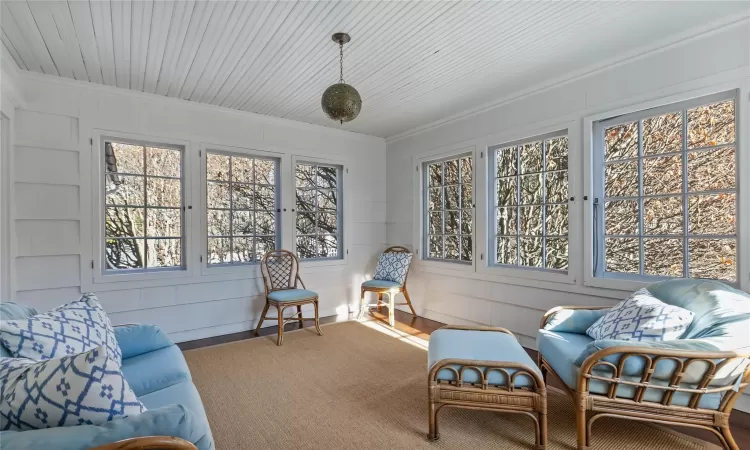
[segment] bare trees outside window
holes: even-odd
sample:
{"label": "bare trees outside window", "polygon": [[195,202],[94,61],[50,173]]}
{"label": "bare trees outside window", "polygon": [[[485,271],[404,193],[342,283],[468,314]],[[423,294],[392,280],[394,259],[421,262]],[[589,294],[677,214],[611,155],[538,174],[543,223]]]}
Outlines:
{"label": "bare trees outside window", "polygon": [[183,267],[183,238],[182,149],[169,146],[156,146],[124,141],[103,140],[105,174],[104,193],[105,270],[142,270]]}
{"label": "bare trees outside window", "polygon": [[260,260],[265,253],[276,248],[278,224],[277,218],[278,202],[277,198],[278,188],[278,161],[274,159],[222,153],[209,151],[206,155],[207,234],[207,265],[252,263]]}
{"label": "bare trees outside window", "polygon": [[442,161],[424,163],[423,168],[426,178],[425,195],[427,196],[424,202],[426,210],[425,224],[426,248],[428,248],[427,259],[471,262],[473,255],[473,198],[472,187],[473,173],[472,158],[469,154]]}
{"label": "bare trees outside window", "polygon": [[599,271],[642,276],[705,278],[736,281],[736,160],[735,101],[724,96],[722,100],[707,99],[681,106],[656,114],[648,111],[605,122],[600,125],[603,181],[603,222],[597,225],[599,254],[595,255]]}
{"label": "bare trees outside window", "polygon": [[491,150],[494,161],[494,220],[492,221],[495,264],[562,270],[568,270],[568,137],[558,134],[547,137],[531,139],[519,144],[497,146]]}
{"label": "bare trees outside window", "polygon": [[296,251],[299,259],[338,259],[343,258],[342,249],[342,174],[343,168],[340,166],[310,163],[297,163],[295,169],[296,225],[295,229]]}

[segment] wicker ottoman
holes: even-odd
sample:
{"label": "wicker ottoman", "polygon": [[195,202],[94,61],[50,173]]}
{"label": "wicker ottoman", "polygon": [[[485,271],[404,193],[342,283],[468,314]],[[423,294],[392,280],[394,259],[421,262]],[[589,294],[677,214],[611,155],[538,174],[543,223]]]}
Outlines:
{"label": "wicker ottoman", "polygon": [[455,326],[448,325],[432,333],[429,343],[428,368],[429,438],[435,440],[439,438],[437,415],[441,408],[446,406],[526,414],[534,420],[536,434],[535,443],[538,449],[545,449],[547,442],[546,389],[540,369],[508,330],[502,328]]}

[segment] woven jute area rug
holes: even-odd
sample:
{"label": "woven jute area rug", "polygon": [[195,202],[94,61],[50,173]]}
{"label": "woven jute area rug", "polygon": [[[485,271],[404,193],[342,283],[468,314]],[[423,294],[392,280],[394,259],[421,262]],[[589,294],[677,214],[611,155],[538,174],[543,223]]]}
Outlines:
{"label": "woven jute area rug", "polygon": [[[435,442],[427,441],[427,358],[425,342],[393,331],[376,323],[343,322],[322,327],[323,337],[307,329],[285,333],[283,347],[277,347],[273,336],[186,351],[185,356],[205,406],[218,450],[275,449],[510,449],[534,449],[534,432],[532,420],[524,415],[445,408],[440,413],[441,439]],[[595,422],[592,450],[695,449],[717,448],[685,436],[649,425],[626,420],[605,418]],[[554,391],[549,393],[548,405],[550,449],[576,449],[574,405],[567,395]]]}

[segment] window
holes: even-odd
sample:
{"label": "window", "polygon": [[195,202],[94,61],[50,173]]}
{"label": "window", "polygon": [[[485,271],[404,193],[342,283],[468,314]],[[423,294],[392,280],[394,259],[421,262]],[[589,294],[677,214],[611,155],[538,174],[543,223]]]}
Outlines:
{"label": "window", "polygon": [[423,191],[427,197],[423,203],[425,208],[424,233],[425,242],[422,248],[429,248],[425,259],[456,261],[467,263],[472,262],[473,252],[473,204],[472,185],[473,175],[472,158],[470,154],[437,161],[423,163],[425,189]]}
{"label": "window", "polygon": [[494,199],[489,229],[493,230],[491,246],[494,250],[494,264],[538,268],[563,271],[568,269],[568,139],[562,132],[490,148],[492,179],[494,178],[491,195]]}
{"label": "window", "polygon": [[737,280],[736,249],[736,117],[734,96],[725,94],[641,112],[600,122],[595,127],[599,199],[595,199],[595,275],[600,276],[709,278],[730,281]]}
{"label": "window", "polygon": [[278,239],[278,161],[275,159],[207,151],[206,157],[207,235],[207,265],[245,264],[259,261],[265,253],[276,248]]}
{"label": "window", "polygon": [[145,271],[184,268],[184,255],[182,161],[183,150],[173,146],[143,143],[135,141],[103,139],[104,165],[104,249],[105,271]]}
{"label": "window", "polygon": [[312,163],[297,163],[295,167],[296,188],[295,192],[296,202],[296,226],[295,231],[296,251],[299,258],[304,259],[343,259],[342,244],[342,178],[343,166]]}

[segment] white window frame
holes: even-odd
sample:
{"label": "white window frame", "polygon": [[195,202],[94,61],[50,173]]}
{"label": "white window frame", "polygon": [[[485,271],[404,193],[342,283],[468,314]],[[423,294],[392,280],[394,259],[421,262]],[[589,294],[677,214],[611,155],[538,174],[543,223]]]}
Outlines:
{"label": "white window frame", "polygon": [[[413,158],[413,163],[416,168],[417,177],[414,184],[414,194],[415,204],[413,221],[415,225],[413,242],[417,244],[414,250],[418,257],[413,260],[413,264],[426,268],[443,269],[450,273],[451,271],[464,273],[476,271],[478,258],[477,247],[477,210],[476,206],[478,202],[477,193],[477,175],[481,172],[476,168],[479,160],[476,145],[459,147],[449,147],[429,152]],[[428,226],[427,213],[428,192],[426,188],[426,178],[428,174],[424,173],[424,167],[430,163],[458,158],[462,156],[472,156],[472,191],[474,207],[472,209],[472,262],[467,262],[426,258],[430,251],[425,245],[427,238],[425,232]]]}
{"label": "white window frame", "polygon": [[[189,154],[190,142],[162,137],[103,130],[94,130],[91,137],[92,159],[91,171],[92,175],[92,254],[91,269],[93,273],[93,285],[101,284],[183,278],[193,276],[194,268],[190,263],[191,253],[192,226],[188,210],[192,209],[191,184],[191,166]],[[181,252],[182,266],[178,268],[162,268],[119,272],[115,271],[104,272],[104,245],[105,239],[104,220],[105,197],[104,192],[105,176],[104,140],[131,142],[158,147],[177,148],[182,151],[181,174],[182,204],[182,243]],[[84,288],[89,284],[82,282]]]}
{"label": "white window frame", "polygon": [[251,277],[261,277],[259,262],[208,264],[208,223],[207,186],[206,159],[209,152],[218,153],[232,156],[249,157],[256,157],[276,160],[276,203],[277,207],[276,226],[276,248],[283,248],[285,217],[282,207],[284,196],[284,183],[289,181],[282,178],[285,154],[273,152],[206,143],[200,145],[200,208],[197,212],[200,216],[200,253],[199,262],[201,275],[230,274],[237,275],[251,273]]}
{"label": "white window frame", "polygon": [[594,171],[597,167],[597,147],[595,135],[595,123],[615,117],[652,110],[658,115],[659,111],[667,112],[695,100],[697,105],[709,103],[712,96],[734,91],[736,120],[735,134],[737,176],[736,180],[737,204],[736,216],[737,262],[737,281],[735,285],[746,291],[750,288],[750,277],[748,271],[750,264],[750,193],[750,180],[745,177],[740,177],[739,173],[750,173],[750,124],[750,106],[747,99],[750,94],[750,82],[744,80],[719,83],[666,97],[648,101],[585,117],[583,122],[584,158],[584,193],[589,200],[585,202],[584,227],[584,286],[633,291],[647,286],[657,280],[671,278],[663,277],[634,278],[630,276],[614,277],[610,276],[602,277],[594,275],[594,200],[601,193],[597,186],[597,175]]}
{"label": "white window frame", "polygon": [[291,155],[290,168],[287,172],[290,177],[288,192],[284,193],[283,200],[282,214],[289,212],[288,221],[289,225],[282,232],[283,237],[282,242],[283,247],[297,254],[296,237],[296,170],[297,164],[316,164],[340,167],[338,184],[339,200],[340,208],[337,204],[337,209],[339,228],[339,250],[340,256],[336,257],[299,259],[301,269],[331,266],[348,265],[348,255],[349,237],[347,237],[347,231],[350,227],[348,196],[345,191],[348,181],[348,166],[344,161],[333,159],[300,155]]}

